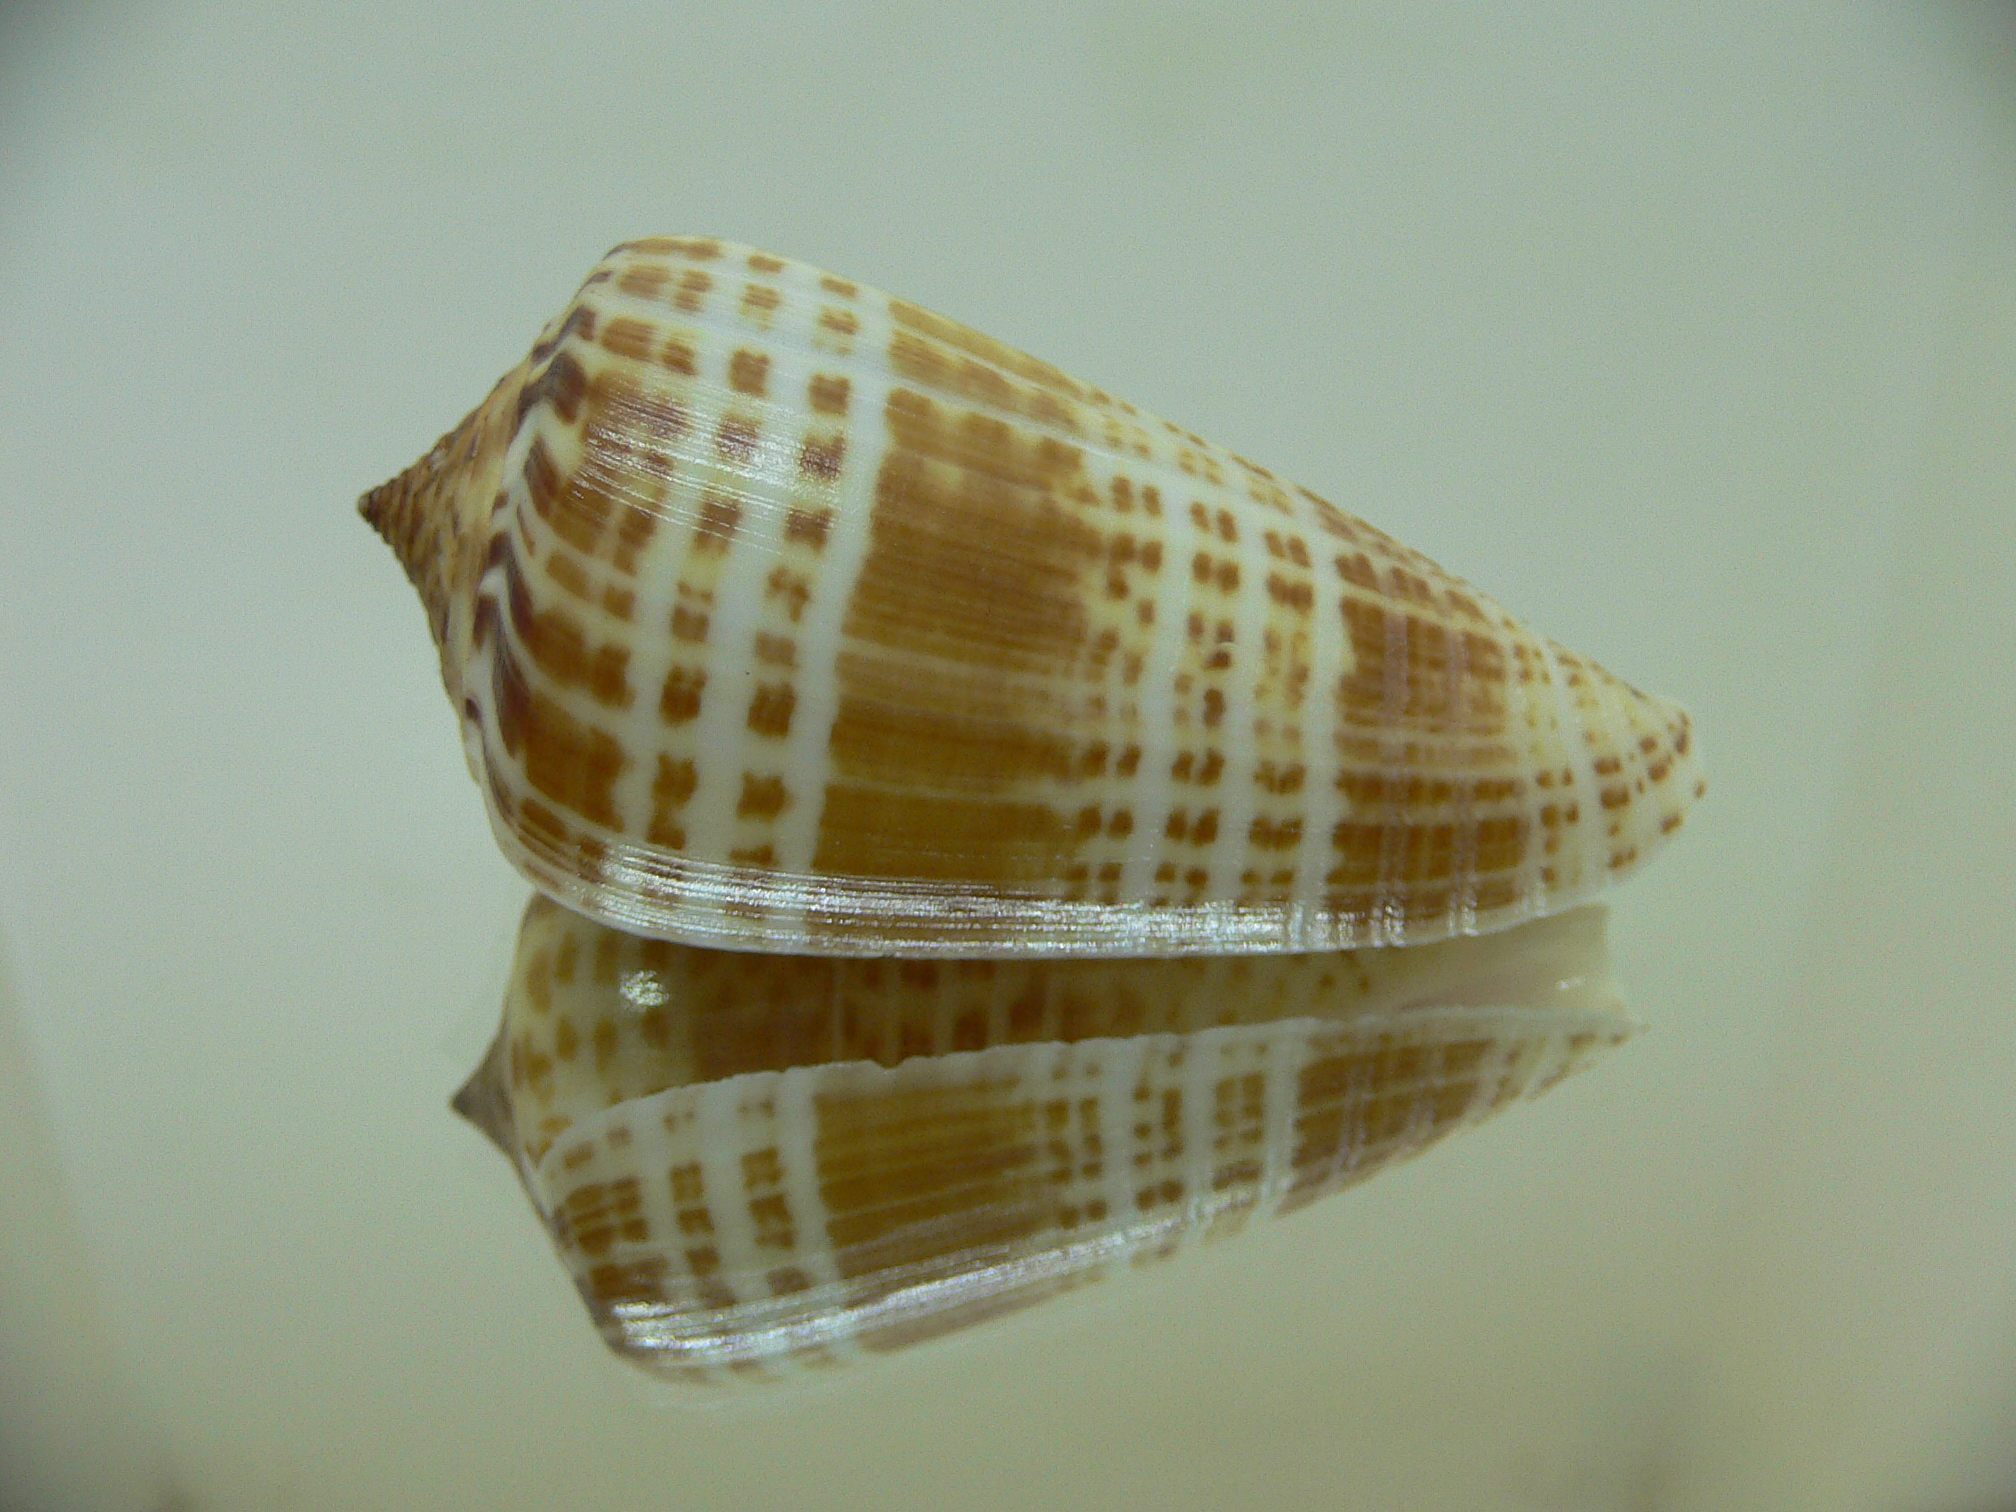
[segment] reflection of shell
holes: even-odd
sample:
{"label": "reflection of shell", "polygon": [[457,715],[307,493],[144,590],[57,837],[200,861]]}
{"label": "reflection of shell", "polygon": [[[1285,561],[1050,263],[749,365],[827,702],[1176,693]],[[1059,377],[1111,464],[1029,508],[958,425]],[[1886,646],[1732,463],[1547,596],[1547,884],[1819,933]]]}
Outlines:
{"label": "reflection of shell", "polygon": [[619,246],[488,399],[419,463],[362,503],[421,589],[475,769],[504,849],[544,892],[610,923],[696,943],[858,954],[1184,954],[1406,944],[1505,925],[1577,902],[1645,858],[1698,794],[1686,715],[1530,632],[1458,579],[1304,489],[958,324],[803,265],[718,241],[662,238]]}
{"label": "reflection of shell", "polygon": [[1215,960],[865,961],[723,953],[623,935],[536,898],[527,911],[498,1045],[456,1102],[511,1154],[605,1338],[636,1361],[675,1377],[770,1376],[929,1338],[1308,1203],[1552,1083],[1628,1033],[1607,968],[1601,909],[1580,909],[1495,934],[1405,949]]}

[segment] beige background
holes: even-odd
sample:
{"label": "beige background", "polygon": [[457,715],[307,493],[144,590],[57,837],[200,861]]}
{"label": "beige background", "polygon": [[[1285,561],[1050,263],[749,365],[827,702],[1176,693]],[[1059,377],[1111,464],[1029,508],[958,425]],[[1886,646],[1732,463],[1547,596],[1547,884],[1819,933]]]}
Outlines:
{"label": "beige background", "polygon": [[[2016,1506],[2016,759],[2016,29],[2006,8],[1095,3],[1047,6],[107,4],[0,8],[0,1353],[0,1508],[1359,1508],[1462,1512],[1984,1512]],[[411,594],[351,501],[427,447],[521,352],[608,243],[645,232],[715,232],[814,261],[962,318],[1256,458],[1398,533],[1578,648],[1694,709],[1713,788],[1683,843],[1619,900],[1613,930],[1647,1036],[1563,1091],[1358,1192],[1181,1266],[813,1391],[697,1411],[604,1358],[502,1162],[444,1107],[489,1032],[524,889],[491,847]]]}

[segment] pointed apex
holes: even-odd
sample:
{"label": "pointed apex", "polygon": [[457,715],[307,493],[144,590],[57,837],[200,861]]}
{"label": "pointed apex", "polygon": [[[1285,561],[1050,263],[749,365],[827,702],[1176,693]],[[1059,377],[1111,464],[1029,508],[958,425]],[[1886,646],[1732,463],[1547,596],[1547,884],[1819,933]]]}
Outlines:
{"label": "pointed apex", "polygon": [[500,1030],[480,1065],[450,1099],[451,1109],[478,1130],[516,1164],[520,1154],[515,1141],[508,1080],[508,1048],[504,1031]]}
{"label": "pointed apex", "polygon": [[470,603],[473,575],[479,572],[490,504],[518,416],[517,399],[523,385],[523,368],[506,376],[477,408],[404,472],[359,497],[358,512],[391,548],[421,598],[437,648],[446,648],[456,608]]}

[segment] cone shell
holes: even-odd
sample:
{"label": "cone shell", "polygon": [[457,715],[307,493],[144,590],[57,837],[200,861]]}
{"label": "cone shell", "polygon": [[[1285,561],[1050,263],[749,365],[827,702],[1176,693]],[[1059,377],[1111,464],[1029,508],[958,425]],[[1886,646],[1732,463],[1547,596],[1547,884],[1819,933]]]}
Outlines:
{"label": "cone shell", "polygon": [[878,961],[735,954],[622,935],[539,899],[527,911],[498,1043],[456,1103],[512,1157],[586,1304],[611,1346],[649,1368],[679,1378],[776,1377],[927,1339],[1301,1207],[1557,1081],[1629,1033],[1608,970],[1601,909],[1585,908],[1491,935],[1402,950],[1218,959]]}
{"label": "cone shell", "polygon": [[1169,954],[1322,949],[1423,941],[1496,928],[1576,903],[1646,859],[1699,793],[1686,714],[1534,634],[1457,578],[1305,489],[959,324],[808,266],[720,241],[662,237],[618,246],[483,405],[418,464],[362,501],[419,586],[500,842],[538,888],[608,923],[662,937],[742,948],[866,954]]}

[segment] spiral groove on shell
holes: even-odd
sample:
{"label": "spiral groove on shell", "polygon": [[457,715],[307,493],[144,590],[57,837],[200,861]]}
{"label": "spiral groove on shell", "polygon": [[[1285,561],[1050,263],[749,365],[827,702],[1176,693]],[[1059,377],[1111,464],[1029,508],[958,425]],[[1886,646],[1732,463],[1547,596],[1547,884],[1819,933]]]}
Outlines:
{"label": "spiral groove on shell", "polygon": [[614,926],[695,943],[839,953],[1216,953],[1403,944],[1506,925],[1581,900],[1636,865],[1676,826],[1699,789],[1686,715],[1530,632],[1462,581],[1306,490],[954,322],[800,264],[718,241],[661,237],[617,247],[481,408],[416,467],[363,500],[421,590],[500,843],[539,888]]}

